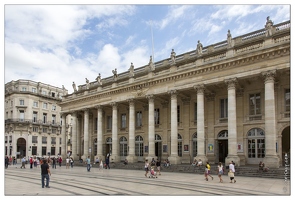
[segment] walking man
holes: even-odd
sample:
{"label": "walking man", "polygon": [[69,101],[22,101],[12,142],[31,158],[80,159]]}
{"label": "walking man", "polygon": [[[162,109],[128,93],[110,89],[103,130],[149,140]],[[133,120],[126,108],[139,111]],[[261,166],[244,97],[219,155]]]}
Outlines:
{"label": "walking man", "polygon": [[90,157],[89,155],[88,158],[86,160],[87,167],[87,171],[90,172],[91,165],[90,167],[91,164]]}
{"label": "walking man", "polygon": [[50,171],[48,163],[47,165],[47,160],[45,159],[44,158],[43,163],[41,166],[41,178],[42,188],[44,188],[44,182],[46,178],[46,182],[45,186],[46,188],[50,188],[49,183],[49,174],[51,177],[51,173]]}
{"label": "walking man", "polygon": [[229,175],[231,183],[230,181],[231,184],[233,179],[235,184],[236,183],[235,176],[234,178],[235,168],[234,163],[232,160],[229,164]]}

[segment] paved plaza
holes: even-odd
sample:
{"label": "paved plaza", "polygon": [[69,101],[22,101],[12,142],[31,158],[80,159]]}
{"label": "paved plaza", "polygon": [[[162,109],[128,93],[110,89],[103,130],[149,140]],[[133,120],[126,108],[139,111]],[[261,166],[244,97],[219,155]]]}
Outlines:
{"label": "paved plaza", "polygon": [[36,168],[30,169],[28,164],[25,169],[21,169],[19,164],[15,165],[11,165],[5,170],[4,189],[4,194],[6,197],[17,196],[71,196],[75,195],[94,196],[103,196],[107,195],[116,196],[124,196],[128,195],[135,196],[145,196],[149,195],[156,196],[215,196],[223,195],[228,196],[244,196],[253,195],[290,197],[291,193],[290,180],[268,178],[242,177],[236,176],[237,183],[230,183],[228,175],[223,176],[223,183],[220,183],[218,177],[215,175],[213,180],[205,181],[203,175],[187,173],[167,172],[163,172],[156,178],[146,178],[143,170],[102,169],[92,168],[90,172],[87,172],[86,167],[75,166],[69,169],[64,166],[51,169],[52,173],[50,183],[50,188],[41,188],[40,168]]}

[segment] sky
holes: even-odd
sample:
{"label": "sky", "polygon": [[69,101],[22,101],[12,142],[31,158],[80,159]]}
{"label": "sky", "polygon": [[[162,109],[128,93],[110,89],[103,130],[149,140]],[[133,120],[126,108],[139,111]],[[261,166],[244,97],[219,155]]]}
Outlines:
{"label": "sky", "polygon": [[69,94],[73,93],[72,83],[75,82],[77,86],[85,83],[85,77],[92,83],[100,72],[102,78],[113,76],[112,71],[116,68],[119,74],[128,70],[132,62],[135,69],[147,65],[152,54],[154,62],[169,58],[172,48],[179,55],[189,51],[195,50],[199,39],[204,47],[226,40],[228,30],[230,30],[233,38],[244,34],[264,28],[267,15],[276,24],[292,19],[290,13],[292,7],[281,0],[281,4],[169,4],[85,4],[4,4],[4,83],[14,80],[24,79],[36,81],[59,87],[65,86]]}

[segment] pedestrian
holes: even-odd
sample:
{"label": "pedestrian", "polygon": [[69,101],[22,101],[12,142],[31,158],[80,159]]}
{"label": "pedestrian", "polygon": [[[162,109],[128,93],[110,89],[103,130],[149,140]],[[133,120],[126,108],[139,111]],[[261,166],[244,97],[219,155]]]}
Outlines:
{"label": "pedestrian", "polygon": [[16,159],[17,158],[13,157],[13,165],[16,165],[17,164]]}
{"label": "pedestrian", "polygon": [[204,177],[205,175],[205,180],[208,181],[208,168],[206,164],[205,168]]}
{"label": "pedestrian", "polygon": [[68,156],[66,159],[66,169],[69,169],[70,160]]}
{"label": "pedestrian", "polygon": [[108,153],[106,157],[105,164],[106,164],[105,166],[106,170],[107,168],[110,169],[109,162],[110,154]]}
{"label": "pedestrian", "polygon": [[157,158],[156,164],[157,170],[157,174],[161,175],[160,171],[161,165],[161,161],[158,159]]}
{"label": "pedestrian", "polygon": [[61,155],[58,159],[59,165],[61,168],[62,160]]}
{"label": "pedestrian", "polygon": [[223,182],[222,178],[223,172],[224,174],[224,169],[222,164],[223,163],[219,162],[218,167],[218,176],[220,180],[221,184]]}
{"label": "pedestrian", "polygon": [[55,169],[56,169],[56,161],[57,161],[55,157],[53,157],[52,162],[52,168]]}
{"label": "pedestrian", "polygon": [[49,166],[46,159],[45,160],[44,158],[43,163],[41,166],[41,178],[42,188],[44,188],[44,182],[46,178],[46,182],[45,186],[46,188],[50,188],[49,184],[49,180],[50,180],[49,176],[51,176],[51,172],[50,171]]}
{"label": "pedestrian", "polygon": [[12,163],[12,157],[10,155],[9,160],[9,165],[13,164]]}
{"label": "pedestrian", "polygon": [[37,169],[40,165],[40,158],[37,158],[36,164],[37,162]]}
{"label": "pedestrian", "polygon": [[21,168],[25,168],[26,160],[26,158],[24,156],[21,161],[22,161],[22,164]]}
{"label": "pedestrian", "polygon": [[235,166],[233,161],[232,160],[229,164],[229,169],[228,176],[229,176],[231,181],[230,182],[231,184],[233,179],[235,184],[236,182],[234,175],[235,171]]}
{"label": "pedestrian", "polygon": [[5,167],[7,170],[9,163],[9,159],[7,155],[5,158]]}
{"label": "pedestrian", "polygon": [[73,168],[74,162],[73,158],[71,156],[70,158],[70,162],[71,168]]}
{"label": "pedestrian", "polygon": [[87,171],[90,172],[91,167],[91,163],[90,156],[88,156],[86,160],[87,167]]}
{"label": "pedestrian", "polygon": [[157,165],[156,164],[156,161],[154,159],[153,157],[150,165],[153,166]]}
{"label": "pedestrian", "polygon": [[33,169],[33,160],[32,155],[29,160],[30,165],[30,169]]}
{"label": "pedestrian", "polygon": [[103,162],[101,158],[100,161],[99,170],[102,169],[103,169]]}
{"label": "pedestrian", "polygon": [[[211,166],[210,165],[208,161],[206,165],[206,166],[208,169],[208,176],[210,176],[212,179],[213,181],[213,178],[210,173]],[[209,177],[207,177],[207,178],[208,178]]]}
{"label": "pedestrian", "polygon": [[145,176],[146,178],[149,170],[149,163],[147,158],[145,161],[145,167],[144,165],[145,171]]}

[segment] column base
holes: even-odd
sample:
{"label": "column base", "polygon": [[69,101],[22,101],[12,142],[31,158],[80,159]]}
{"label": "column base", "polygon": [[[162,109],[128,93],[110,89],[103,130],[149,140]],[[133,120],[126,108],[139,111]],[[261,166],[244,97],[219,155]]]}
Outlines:
{"label": "column base", "polygon": [[235,166],[240,166],[240,157],[236,155],[228,155],[225,160],[225,163],[223,163],[224,166],[228,166],[232,160],[235,164]]}
{"label": "column base", "polygon": [[137,156],[133,155],[128,155],[126,158],[129,164],[130,163],[136,163],[138,159]]}
{"label": "column base", "polygon": [[200,158],[202,162],[202,165],[206,165],[207,161],[208,163],[208,157],[207,159],[206,155],[198,155],[195,157],[193,158],[197,160],[198,163]]}
{"label": "column base", "polygon": [[169,157],[168,158],[169,162],[172,164],[181,164],[181,158],[178,156],[171,156]]}
{"label": "column base", "polygon": [[280,160],[279,157],[274,155],[275,156],[266,156],[263,158],[263,162],[265,165],[265,167],[272,168],[279,168],[279,164]]}

